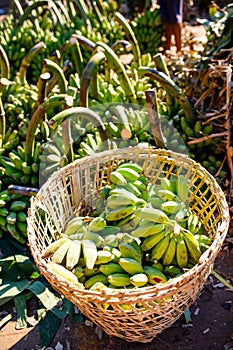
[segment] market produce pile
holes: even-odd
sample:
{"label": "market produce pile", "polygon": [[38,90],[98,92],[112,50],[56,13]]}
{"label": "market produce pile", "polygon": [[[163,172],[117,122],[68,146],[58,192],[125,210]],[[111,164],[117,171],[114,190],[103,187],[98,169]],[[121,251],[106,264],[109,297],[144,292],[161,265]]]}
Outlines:
{"label": "market produce pile", "polygon": [[[149,10],[130,21],[126,20],[120,12],[116,1],[80,1],[66,1],[67,6],[61,1],[26,1],[23,8],[19,1],[13,1],[8,15],[0,24],[0,236],[3,242],[9,242],[24,251],[27,240],[27,212],[30,205],[30,198],[54,171],[80,158],[103,151],[106,147],[114,149],[144,143],[153,147],[163,146],[176,152],[185,153],[202,164],[216,179],[225,191],[231,191],[232,176],[231,153],[231,123],[230,119],[231,103],[231,57],[229,49],[232,45],[232,6],[227,6],[210,21],[206,23],[208,41],[203,52],[177,58],[176,64],[164,58],[160,51],[164,43],[162,23],[159,14],[159,6]],[[199,255],[211,243],[201,230],[200,224],[185,205],[185,199],[179,200],[179,192],[171,191],[171,182],[165,190],[173,193],[157,193],[157,189],[152,189],[142,198],[134,187],[135,183],[130,182],[126,192],[118,193],[118,185],[102,189],[109,194],[102,209],[106,227],[113,226],[115,230],[118,225],[111,225],[109,208],[115,210],[116,202],[130,199],[134,201],[128,215],[137,216],[137,225],[132,232],[133,242],[126,242],[129,233],[121,237],[120,232],[113,233],[114,249],[120,251],[120,245],[126,245],[144,247],[140,261],[134,262],[136,274],[143,274],[145,284],[150,283],[150,277],[140,265],[142,261],[149,269],[156,268],[157,273],[166,280],[176,273],[169,271],[169,266],[175,266],[178,275],[186,268],[191,268],[197,261],[188,249],[185,254],[185,262],[179,262],[181,255],[175,252],[189,235]],[[96,252],[96,260],[90,264],[73,261],[73,254],[67,256],[69,270],[77,268],[76,273],[81,274],[86,288],[92,287],[85,275],[85,264],[101,273],[102,279],[106,281],[108,273],[96,262],[100,253],[111,256],[109,264],[113,264],[119,273],[126,274],[127,284],[144,284],[122,266],[132,257],[122,253],[121,264],[116,263],[112,254],[105,247],[110,245],[103,243],[109,236],[94,234],[101,242]],[[150,261],[151,248],[145,250],[146,242],[153,239],[142,232],[153,224],[142,215],[150,202],[150,210],[158,210],[155,202],[165,210],[163,216],[173,230],[180,231],[174,237],[166,229],[163,254],[155,254]],[[4,255],[0,262],[1,270],[10,289],[16,282],[7,275],[9,264],[14,258],[4,260]],[[87,229],[76,243],[75,248],[85,249],[84,242],[92,237],[92,230]],[[22,275],[22,279],[41,278],[31,261],[31,271]],[[63,237],[57,242],[65,242],[67,250],[61,246],[63,253],[72,252],[71,237]],[[161,259],[167,270],[166,274],[152,264]],[[132,63],[124,64],[121,57],[130,52],[133,56]],[[151,122],[150,110],[160,128],[155,131]],[[97,219],[84,218],[82,224],[94,225]],[[164,222],[157,222],[155,226],[164,233]],[[174,252],[166,260],[165,247]],[[154,36],[148,39],[148,23]],[[52,260],[63,262],[62,255],[57,260],[54,252]],[[148,108],[148,94],[153,91],[152,97]],[[1,303],[9,301],[5,294],[1,299]],[[108,284],[114,285],[113,279],[108,278]],[[180,214],[182,223],[176,224]],[[173,264],[176,257],[177,264]]]}

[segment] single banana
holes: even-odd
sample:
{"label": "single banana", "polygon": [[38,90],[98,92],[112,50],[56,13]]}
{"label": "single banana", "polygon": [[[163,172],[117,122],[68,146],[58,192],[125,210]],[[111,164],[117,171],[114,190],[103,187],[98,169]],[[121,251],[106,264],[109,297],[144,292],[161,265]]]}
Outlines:
{"label": "single banana", "polygon": [[68,222],[65,228],[65,229],[64,233],[67,235],[71,235],[75,233],[82,232],[83,229],[85,225],[83,217],[76,217],[74,218]]}
{"label": "single banana", "polygon": [[118,245],[118,248],[121,254],[121,257],[126,258],[132,258],[138,261],[139,262],[141,262],[141,258],[142,258],[141,252],[132,245],[130,243],[126,243],[122,242]]}
{"label": "single banana", "polygon": [[84,285],[81,283],[79,281],[75,274],[68,270],[63,266],[59,264],[50,261],[47,263],[48,271],[49,269],[53,272],[61,277],[65,280],[73,283],[79,287],[80,289],[84,289]]}
{"label": "single banana", "polygon": [[124,178],[128,181],[133,182],[139,179],[140,178],[140,174],[135,170],[131,168],[127,167],[119,167],[117,170],[118,173],[122,174]]}
{"label": "single banana", "polygon": [[187,247],[185,241],[182,237],[183,236],[178,235],[176,239],[177,239],[176,250],[176,258],[178,266],[182,269],[187,266],[188,260],[188,252]]}
{"label": "single banana", "polygon": [[194,237],[196,236],[194,235],[188,230],[183,229],[182,231],[182,235],[185,242],[187,246],[188,250],[189,253],[192,258],[197,262],[198,262],[201,255],[202,254],[201,249],[200,249],[198,240]]}
{"label": "single banana", "polygon": [[117,221],[122,219],[126,217],[134,212],[136,207],[134,205],[130,205],[126,206],[122,205],[124,206],[120,206],[116,209],[109,211],[107,211],[106,216],[106,220],[111,222],[112,221]]}
{"label": "single banana", "polygon": [[104,243],[104,238],[101,236],[102,235],[96,232],[87,231],[82,234],[82,238],[80,239],[85,240],[90,240],[94,242],[97,248],[103,247],[102,246]]}
{"label": "single banana", "polygon": [[157,191],[157,195],[161,200],[166,201],[178,201],[178,199],[177,195],[173,192],[169,190],[161,189]]}
{"label": "single banana", "polygon": [[148,278],[148,282],[153,285],[159,283],[165,282],[167,281],[167,277],[165,276],[163,272],[158,269],[154,267],[145,265],[143,268],[144,269],[144,273],[146,274]]}
{"label": "single banana", "polygon": [[131,233],[132,236],[138,238],[151,236],[164,230],[164,224],[151,222],[152,221],[142,220],[138,227],[134,230]]}
{"label": "single banana", "polygon": [[159,260],[163,255],[166,251],[169,245],[170,239],[170,234],[167,233],[152,249],[151,254],[151,259],[154,260]]}
{"label": "single banana", "polygon": [[143,219],[153,222],[160,223],[168,223],[169,221],[169,217],[161,210],[152,207],[144,206],[146,207],[138,208],[135,211],[135,215],[139,216],[142,220]]}
{"label": "single banana", "polygon": [[188,198],[189,190],[189,186],[187,181],[184,176],[180,174],[177,178],[176,183],[176,193],[178,197],[179,197],[182,202],[186,202]]}
{"label": "single banana", "polygon": [[116,170],[110,173],[110,179],[111,183],[121,186],[125,186],[127,184],[127,180],[126,179],[121,173]]}
{"label": "single banana", "polygon": [[137,163],[133,162],[127,162],[120,164],[118,167],[118,169],[124,168],[128,168],[132,169],[138,173],[141,174],[143,170],[141,166]]}
{"label": "single banana", "polygon": [[161,208],[165,213],[169,215],[173,214],[177,214],[182,208],[183,210],[183,204],[181,202],[172,200],[170,200],[161,204]]}
{"label": "single banana", "polygon": [[86,289],[90,289],[95,283],[100,282],[106,285],[108,284],[108,277],[105,275],[101,273],[97,274],[88,278],[84,283],[84,285]]}
{"label": "single banana", "polygon": [[166,266],[164,268],[164,272],[165,274],[170,276],[171,277],[176,277],[182,274],[183,274],[183,270],[181,269],[177,266],[171,265]]}
{"label": "single banana", "polygon": [[102,230],[106,227],[106,220],[102,217],[99,216],[94,218],[93,219],[89,224],[88,226],[88,230],[95,232],[98,232]]}
{"label": "single banana", "polygon": [[89,240],[82,240],[82,250],[85,263],[88,269],[92,269],[94,267],[97,257],[97,249],[96,245],[93,241]]}
{"label": "single banana", "polygon": [[130,279],[130,275],[126,273],[115,273],[111,275],[108,275],[107,277],[108,281],[112,286],[117,287],[125,287],[130,285],[131,284]]}
{"label": "single banana", "polygon": [[99,271],[105,275],[107,276],[116,273],[123,273],[126,271],[118,264],[120,263],[112,262],[111,260],[111,262],[103,264],[102,263],[99,267]]}
{"label": "single banana", "polygon": [[131,284],[132,284],[136,287],[141,287],[145,286],[148,282],[148,278],[146,274],[144,273],[138,273],[136,274],[131,276],[130,279]]}
{"label": "single banana", "polygon": [[97,253],[97,257],[95,263],[96,265],[105,264],[113,260],[114,259],[114,255],[109,251],[103,250],[98,250]]}
{"label": "single banana", "polygon": [[138,273],[142,273],[143,272],[143,268],[141,264],[136,260],[132,258],[122,258],[124,257],[120,258],[118,262],[120,265],[128,274],[133,275]]}
{"label": "single banana", "polygon": [[66,256],[66,267],[68,270],[72,270],[78,263],[81,253],[81,241],[72,241],[72,243],[69,247]]}
{"label": "single banana", "polygon": [[162,260],[164,265],[170,265],[175,257],[176,253],[176,240],[173,236],[172,238],[171,236],[169,244],[163,256],[162,255]]}

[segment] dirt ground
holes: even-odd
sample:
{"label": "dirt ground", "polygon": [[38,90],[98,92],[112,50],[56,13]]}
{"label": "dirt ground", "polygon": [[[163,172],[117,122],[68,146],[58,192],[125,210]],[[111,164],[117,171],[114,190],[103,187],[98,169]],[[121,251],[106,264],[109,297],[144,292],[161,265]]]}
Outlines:
{"label": "dirt ground", "polygon": [[[110,336],[101,331],[100,329],[83,318],[83,321],[79,323],[73,323],[69,315],[62,322],[59,329],[55,335],[53,340],[47,350],[129,350],[168,350],[172,349],[179,350],[233,350],[233,309],[232,305],[233,297],[232,291],[228,289],[211,275],[208,279],[202,291],[190,308],[192,322],[187,325],[183,316],[151,342],[147,344],[141,343],[134,343]],[[14,310],[13,306],[11,302],[0,307],[0,315],[12,315],[12,317],[0,330],[0,350],[41,350],[40,341],[39,328],[35,321],[35,300],[30,300],[28,305],[29,319],[31,318],[31,325],[26,328],[19,330],[14,329],[16,324]],[[229,234],[228,238],[231,242],[225,245],[217,257],[214,268],[218,272],[233,285],[233,234]],[[187,26],[186,24],[185,29],[186,35],[197,37],[201,42],[205,39],[205,29],[201,26]]]}

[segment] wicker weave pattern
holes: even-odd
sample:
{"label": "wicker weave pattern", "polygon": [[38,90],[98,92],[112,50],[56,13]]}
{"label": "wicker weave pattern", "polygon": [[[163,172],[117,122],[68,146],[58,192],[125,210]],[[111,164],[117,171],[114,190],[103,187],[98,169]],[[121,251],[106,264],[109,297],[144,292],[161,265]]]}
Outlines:
{"label": "wicker weave pattern", "polygon": [[[88,317],[96,324],[102,327],[107,334],[119,337],[128,341],[149,342],[165,329],[171,326],[196,299],[212,269],[216,257],[226,236],[229,223],[229,212],[225,197],[221,189],[213,177],[197,163],[186,156],[166,150],[158,150],[139,147],[130,147],[125,149],[106,151],[77,161],[54,173],[51,177],[42,187],[36,197],[32,198],[28,221],[28,235],[30,247],[36,263],[41,272],[55,289],[61,293],[78,307],[82,313]],[[151,183],[155,183],[164,176],[184,174],[189,181],[192,209],[199,217],[208,233],[214,240],[209,249],[202,255],[198,264],[180,277],[170,279],[168,282],[149,287],[129,289],[111,289],[98,292],[83,290],[61,278],[48,269],[45,260],[41,258],[41,253],[45,246],[54,239],[56,231],[62,231],[70,218],[76,214],[88,213],[90,208],[93,208],[98,197],[98,191],[103,185],[103,180],[108,180],[110,173],[123,158],[125,161],[132,160],[142,165],[145,173]],[[112,310],[106,310],[101,306],[104,302],[112,305]],[[128,304],[128,310],[123,310],[122,305]],[[46,220],[42,220],[44,215]]]}

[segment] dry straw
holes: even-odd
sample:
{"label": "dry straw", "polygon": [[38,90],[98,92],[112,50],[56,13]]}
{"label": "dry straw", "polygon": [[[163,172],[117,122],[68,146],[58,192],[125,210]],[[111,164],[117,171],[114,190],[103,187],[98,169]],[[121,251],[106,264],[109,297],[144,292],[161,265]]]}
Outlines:
{"label": "dry straw", "polygon": [[[213,268],[214,262],[226,236],[229,224],[229,210],[224,194],[214,178],[198,163],[184,155],[165,150],[141,147],[136,147],[107,151],[78,160],[55,172],[41,188],[38,194],[32,199],[28,219],[28,238],[32,254],[39,269],[54,289],[58,291],[77,306],[81,312],[97,325],[101,327],[107,334],[125,339],[126,341],[149,342],[164,330],[172,325],[197,298]],[[213,242],[209,248],[201,257],[199,263],[182,275],[159,284],[147,287],[128,289],[107,289],[101,292],[80,289],[76,285],[57,275],[49,269],[47,261],[41,257],[42,250],[54,239],[56,231],[63,231],[69,219],[75,215],[83,214],[83,209],[87,213],[94,207],[101,188],[109,178],[110,172],[115,169],[120,160],[137,162],[143,166],[144,173],[151,183],[157,183],[163,177],[169,177],[171,173],[175,175],[184,174],[188,180],[191,209],[197,214],[209,236],[213,238]],[[111,308],[106,310],[101,306],[105,303],[110,304]]]}

